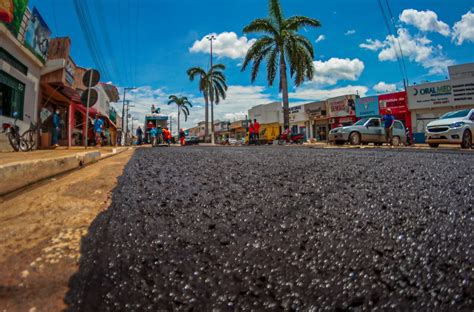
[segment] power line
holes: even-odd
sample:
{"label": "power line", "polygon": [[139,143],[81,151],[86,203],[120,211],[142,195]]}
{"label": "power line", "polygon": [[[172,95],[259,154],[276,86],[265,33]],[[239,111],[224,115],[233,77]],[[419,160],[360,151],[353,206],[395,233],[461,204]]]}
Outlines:
{"label": "power line", "polygon": [[[393,40],[397,40],[397,39],[392,30],[390,26],[390,23],[387,16],[382,3],[381,0],[377,0],[386,27],[388,32],[389,36],[393,38]],[[404,81],[405,81],[406,77],[406,74],[404,70],[399,52],[396,46],[395,42],[392,42],[392,47],[395,53],[396,59],[397,57],[397,62]]]}
{"label": "power line", "polygon": [[[396,38],[400,52],[401,59],[402,65],[404,72],[405,77],[407,85],[409,83],[408,79],[408,75],[405,62],[405,59],[400,41],[399,36],[396,37]],[[390,5],[388,0],[385,0],[388,11],[390,15],[392,24],[395,30],[397,30],[397,29]]]}

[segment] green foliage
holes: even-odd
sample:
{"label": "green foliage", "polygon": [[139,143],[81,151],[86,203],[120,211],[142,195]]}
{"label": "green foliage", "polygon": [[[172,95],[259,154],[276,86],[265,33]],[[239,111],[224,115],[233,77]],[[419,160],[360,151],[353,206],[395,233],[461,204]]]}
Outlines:
{"label": "green foliage", "polygon": [[[311,80],[314,75],[314,69],[313,65],[314,51],[312,44],[307,38],[297,33],[302,27],[320,27],[321,25],[318,20],[302,16],[295,16],[285,19],[279,0],[269,0],[269,16],[266,18],[260,18],[253,21],[243,29],[243,33],[264,33],[248,51],[242,66],[242,72],[252,63],[251,81],[254,82],[257,78],[260,66],[262,62],[266,61],[267,65],[267,80],[269,85],[272,86],[276,77],[278,69],[289,64],[290,76],[293,79],[296,86],[300,86],[306,79]],[[280,92],[282,85],[281,80],[280,83]]]}
{"label": "green foliage", "polygon": [[168,105],[175,104],[177,105],[178,109],[178,114],[184,113],[185,117],[185,121],[186,120],[190,113],[189,108],[192,108],[192,104],[188,99],[186,96],[182,96],[170,95]]}

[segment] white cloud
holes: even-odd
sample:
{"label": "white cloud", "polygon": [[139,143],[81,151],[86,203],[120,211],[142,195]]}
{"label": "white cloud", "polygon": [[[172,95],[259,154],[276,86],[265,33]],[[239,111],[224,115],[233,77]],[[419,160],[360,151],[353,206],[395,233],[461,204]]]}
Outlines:
{"label": "white cloud", "polygon": [[447,71],[447,67],[454,64],[454,61],[446,57],[443,53],[442,46],[438,45],[436,46],[432,45],[432,41],[425,36],[420,35],[416,36],[412,36],[406,28],[399,28],[396,37],[390,35],[382,42],[377,40],[367,39],[366,41],[369,45],[373,44],[369,47],[363,46],[365,44],[361,44],[360,47],[375,51],[380,51],[377,58],[381,61],[397,61],[397,53],[400,45],[403,52],[404,57],[409,59],[409,60],[420,64],[429,71],[429,74],[442,74]]}
{"label": "white cloud", "polygon": [[224,32],[219,34],[210,34],[204,37],[200,40],[195,41],[193,45],[189,50],[192,53],[210,53],[210,42],[206,37],[210,35],[216,36],[216,39],[213,43],[213,52],[216,56],[223,57],[228,57],[234,59],[244,58],[249,48],[254,44],[256,40],[254,39],[249,40],[246,36],[238,37],[235,32]]}
{"label": "white cloud", "polygon": [[365,96],[368,90],[367,86],[355,86],[349,85],[347,86],[330,89],[319,88],[313,85],[305,85],[302,87],[297,89],[293,92],[289,94],[290,99],[294,100],[295,99],[310,101],[316,101],[339,96],[343,95],[354,94],[358,94],[361,96]]}
{"label": "white cloud", "polygon": [[400,15],[399,19],[406,24],[414,26],[420,30],[424,32],[435,32],[440,34],[444,36],[449,36],[451,32],[449,25],[442,21],[438,20],[438,15],[434,12],[430,10],[423,11],[419,11],[412,9],[405,9]]}
{"label": "white cloud", "polygon": [[384,47],[384,43],[378,40],[368,39],[366,39],[366,43],[362,43],[358,46],[361,48],[366,49],[373,51],[376,51]]}
{"label": "white cloud", "polygon": [[373,86],[373,90],[377,92],[393,92],[397,90],[396,84],[388,84],[382,81],[380,81],[380,82]]}
{"label": "white cloud", "polygon": [[356,33],[356,30],[352,29],[350,30],[349,30],[344,34],[347,36],[352,35]]}
{"label": "white cloud", "polygon": [[319,35],[315,42],[318,43],[325,40],[326,39],[325,35]]}
{"label": "white cloud", "polygon": [[353,81],[357,80],[363,71],[365,67],[364,63],[360,60],[356,58],[354,59],[345,58],[345,59],[336,58],[332,58],[327,61],[315,61],[313,62],[315,70],[314,79],[313,77],[312,83],[324,85],[333,85],[342,80],[348,80]]}
{"label": "white cloud", "polygon": [[474,43],[474,13],[470,11],[463,15],[461,20],[455,23],[454,27],[453,28],[453,40],[456,40],[456,44],[459,45],[463,44],[464,41],[469,41]]}

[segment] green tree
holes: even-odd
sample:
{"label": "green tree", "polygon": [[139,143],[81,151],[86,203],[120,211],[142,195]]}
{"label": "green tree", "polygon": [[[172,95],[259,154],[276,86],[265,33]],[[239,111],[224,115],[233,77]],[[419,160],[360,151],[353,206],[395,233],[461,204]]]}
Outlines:
{"label": "green tree", "polygon": [[183,96],[170,95],[168,105],[175,104],[177,105],[178,111],[178,120],[177,124],[178,132],[180,129],[180,117],[181,113],[183,113],[185,117],[185,121],[187,121],[187,119],[190,113],[189,108],[193,108],[191,103],[188,99],[187,97]]}
{"label": "green tree", "polygon": [[321,27],[319,20],[303,16],[296,16],[285,18],[279,0],[269,0],[269,17],[257,19],[253,21],[243,29],[244,34],[255,33],[263,33],[265,34],[256,41],[248,51],[242,65],[242,71],[245,71],[249,64],[253,62],[251,77],[252,83],[256,80],[261,62],[265,60],[267,64],[267,78],[269,86],[273,85],[278,69],[280,78],[279,89],[282,94],[283,102],[284,124],[285,128],[289,127],[289,104],[287,70],[289,65],[290,77],[294,79],[295,86],[300,86],[306,79],[310,80],[313,79],[314,73],[313,58],[314,60],[314,50],[311,42],[305,37],[297,33],[302,27]]}
{"label": "green tree", "polygon": [[212,68],[206,71],[200,67],[195,67],[188,69],[187,74],[191,82],[198,77],[199,79],[199,91],[204,95],[205,109],[205,137],[208,138],[209,134],[209,103],[211,103],[211,125],[213,134],[214,121],[213,104],[218,104],[226,98],[226,92],[228,88],[224,71],[226,67],[222,64],[214,64]]}

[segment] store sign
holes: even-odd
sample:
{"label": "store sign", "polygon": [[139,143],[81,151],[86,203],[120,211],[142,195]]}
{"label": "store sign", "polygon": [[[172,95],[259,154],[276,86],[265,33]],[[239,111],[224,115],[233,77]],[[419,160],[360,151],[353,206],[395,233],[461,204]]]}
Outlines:
{"label": "store sign", "polygon": [[372,97],[367,97],[356,99],[356,116],[359,117],[366,117],[375,116],[379,115],[379,101],[378,96],[370,96]]}
{"label": "store sign", "polygon": [[408,101],[410,109],[432,108],[437,107],[444,107],[455,106],[470,105],[474,104],[474,78],[470,78],[466,79],[462,79],[451,81],[446,81],[435,83],[414,86],[408,87]]}
{"label": "store sign", "polygon": [[298,122],[305,121],[307,118],[305,111],[303,106],[295,106],[289,108],[289,121],[292,122]]}
{"label": "store sign", "polygon": [[20,29],[22,20],[24,15],[27,8],[28,0],[0,0],[0,22],[4,23],[15,36],[17,36]]}
{"label": "store sign", "polygon": [[355,114],[355,98],[357,98],[353,95],[346,95],[348,96],[343,96],[330,99],[326,100],[328,101],[329,115],[331,117],[337,117],[354,116]]}
{"label": "store sign", "polygon": [[34,8],[30,19],[26,33],[25,39],[25,43],[40,57],[46,61],[49,45],[49,40],[51,33],[49,28],[40,14],[38,10]]}
{"label": "store sign", "polygon": [[326,117],[326,103],[327,102],[323,101],[321,102],[309,103],[305,105],[305,112],[309,119],[317,119]]}
{"label": "store sign", "polygon": [[73,86],[74,83],[75,67],[71,60],[69,59],[66,64],[65,69],[65,78],[66,82],[69,86]]}

